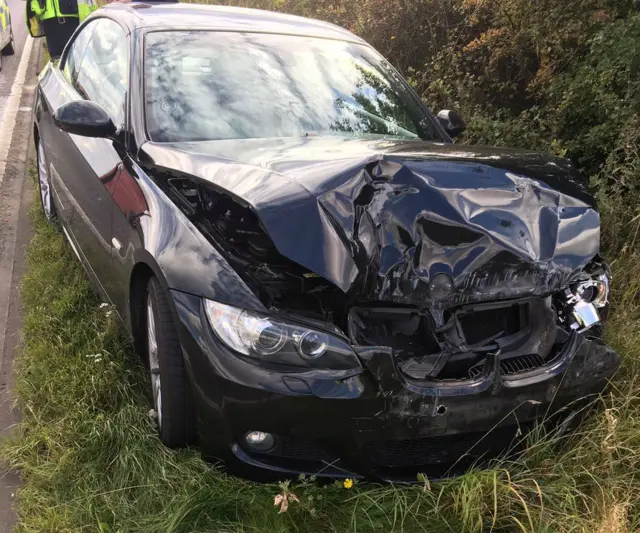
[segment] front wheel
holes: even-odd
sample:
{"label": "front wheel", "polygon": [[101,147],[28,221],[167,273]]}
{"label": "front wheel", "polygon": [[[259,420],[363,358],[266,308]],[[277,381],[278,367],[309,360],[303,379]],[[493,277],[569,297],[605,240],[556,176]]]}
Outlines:
{"label": "front wheel", "polygon": [[151,382],[155,415],[161,440],[167,447],[178,448],[191,444],[194,440],[195,414],[188,383],[181,349],[167,294],[162,288],[157,278],[152,277],[147,284],[146,313],[146,345]]}
{"label": "front wheel", "polygon": [[10,40],[8,44],[5,47],[2,52],[6,55],[14,55],[16,49],[15,45],[15,41],[12,29],[10,31]]}

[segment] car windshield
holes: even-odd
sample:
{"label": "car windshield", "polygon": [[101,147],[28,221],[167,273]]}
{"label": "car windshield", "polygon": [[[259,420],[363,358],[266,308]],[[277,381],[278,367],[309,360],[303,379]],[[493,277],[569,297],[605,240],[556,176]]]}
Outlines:
{"label": "car windshield", "polygon": [[421,109],[406,84],[381,56],[368,46],[341,41],[287,35],[202,31],[158,31],[145,35],[145,108],[147,131],[151,140],[162,142],[329,135],[368,137],[419,138],[426,140],[441,140],[440,135],[425,111]]}

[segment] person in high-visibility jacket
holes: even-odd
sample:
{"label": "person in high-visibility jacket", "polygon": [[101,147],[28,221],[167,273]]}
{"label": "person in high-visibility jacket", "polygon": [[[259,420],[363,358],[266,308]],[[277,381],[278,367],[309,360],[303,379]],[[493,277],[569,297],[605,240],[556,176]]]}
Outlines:
{"label": "person in high-visibility jacket", "polygon": [[55,60],[60,57],[67,43],[80,23],[99,7],[96,0],[26,0],[26,18],[28,30],[32,37],[45,37],[50,57]]}

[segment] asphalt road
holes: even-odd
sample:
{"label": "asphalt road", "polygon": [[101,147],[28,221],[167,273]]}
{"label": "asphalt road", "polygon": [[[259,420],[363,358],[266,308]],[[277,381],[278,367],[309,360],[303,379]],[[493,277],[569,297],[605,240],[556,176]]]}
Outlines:
{"label": "asphalt road", "polygon": [[[21,324],[21,310],[18,287],[25,268],[24,251],[32,233],[27,214],[34,195],[34,183],[25,177],[27,167],[35,159],[32,137],[32,109],[41,52],[41,40],[27,39],[24,0],[8,0],[17,52],[12,56],[4,56],[0,73],[0,438],[10,433],[20,416],[14,407],[13,380],[12,365],[18,344]],[[0,456],[0,533],[8,533],[13,530],[17,519],[13,506],[13,496],[19,486],[20,481],[16,474],[5,470]]]}
{"label": "asphalt road", "polygon": [[11,16],[12,25],[17,48],[14,56],[3,56],[2,61],[2,69],[0,72],[0,117],[2,116],[2,112],[6,107],[7,101],[15,78],[22,52],[24,48],[27,32],[25,21],[25,11],[26,5],[24,0],[8,0],[8,4]]}

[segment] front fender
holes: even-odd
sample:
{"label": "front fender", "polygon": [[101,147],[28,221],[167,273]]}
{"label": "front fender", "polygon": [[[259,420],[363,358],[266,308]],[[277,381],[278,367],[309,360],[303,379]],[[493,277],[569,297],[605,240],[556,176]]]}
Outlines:
{"label": "front fender", "polygon": [[[128,225],[128,239],[119,244],[122,248],[119,253],[121,258],[127,257],[129,280],[136,264],[144,263],[152,269],[165,288],[179,291],[249,309],[264,311],[264,306],[220,253],[194,226],[160,189],[149,175],[131,159],[127,158],[114,192],[114,199],[117,209],[115,216]],[[114,218],[114,237],[120,240],[117,229],[118,224]]]}

